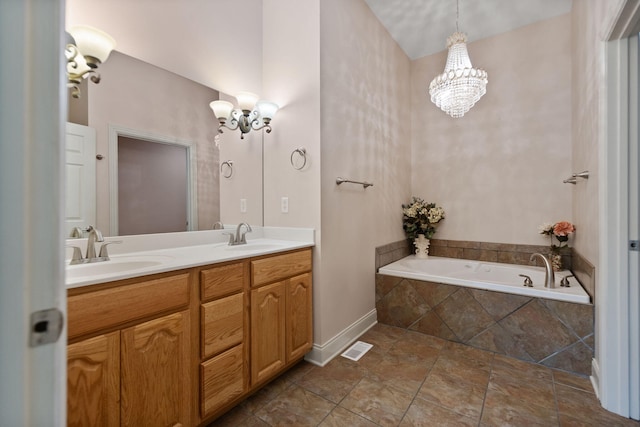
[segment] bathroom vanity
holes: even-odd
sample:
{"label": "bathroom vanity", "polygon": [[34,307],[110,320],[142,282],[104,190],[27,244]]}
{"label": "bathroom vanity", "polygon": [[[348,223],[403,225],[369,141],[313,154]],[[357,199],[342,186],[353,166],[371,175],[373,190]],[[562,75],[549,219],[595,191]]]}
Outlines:
{"label": "bathroom vanity", "polygon": [[147,268],[142,276],[134,273],[125,278],[68,287],[68,425],[189,426],[205,425],[302,359],[312,347],[312,243],[278,241],[279,247],[258,239],[239,249],[213,244],[209,251],[203,246],[163,250],[175,258],[166,265]]}

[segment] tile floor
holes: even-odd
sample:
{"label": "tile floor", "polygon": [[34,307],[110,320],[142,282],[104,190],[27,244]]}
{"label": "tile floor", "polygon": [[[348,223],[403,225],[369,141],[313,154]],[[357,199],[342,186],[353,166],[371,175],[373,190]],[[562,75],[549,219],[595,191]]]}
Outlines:
{"label": "tile floor", "polygon": [[339,356],[322,368],[303,361],[209,426],[333,426],[340,427],[373,426],[640,426],[640,423],[609,413],[600,407],[588,379],[422,334],[378,323],[359,340],[375,345],[358,363]]}

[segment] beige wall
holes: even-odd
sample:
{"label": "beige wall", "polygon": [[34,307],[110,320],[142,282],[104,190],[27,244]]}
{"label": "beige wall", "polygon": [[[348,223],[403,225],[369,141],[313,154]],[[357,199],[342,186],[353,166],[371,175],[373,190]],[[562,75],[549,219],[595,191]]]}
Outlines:
{"label": "beige wall", "polygon": [[443,70],[446,59],[446,51],[414,61],[412,65],[412,190],[415,195],[437,203],[446,210],[446,218],[440,225],[436,236],[443,239],[528,244],[549,244],[548,238],[538,234],[537,228],[541,223],[572,219],[572,186],[562,182],[573,170],[571,158],[571,16],[567,14],[469,44],[468,48],[473,65],[488,71],[489,79],[486,95],[461,119],[452,119],[431,103],[428,91],[429,82]]}
{"label": "beige wall", "polygon": [[[303,8],[297,0],[265,0],[263,4],[263,75],[262,82],[264,98],[275,101],[280,107],[272,123],[273,131],[269,134],[264,133],[264,157],[265,179],[264,183],[265,225],[320,228],[320,136],[320,37],[319,0],[305,1]],[[302,171],[295,170],[290,163],[291,152],[300,146],[307,150],[307,165]],[[281,213],[281,197],[289,197],[289,213]]]}
{"label": "beige wall", "polygon": [[[320,7],[321,15],[322,163],[322,273],[320,303],[323,309],[321,342],[324,342],[375,308],[374,276],[375,247],[404,238],[401,225],[401,204],[410,196],[410,162],[411,156],[410,133],[410,60],[392,39],[363,1],[323,0]],[[351,184],[335,185],[337,176],[372,182],[375,186],[367,188]]]}
{"label": "beige wall", "polygon": [[197,154],[198,191],[198,218],[200,227],[209,228],[219,217],[218,153],[214,146],[213,139],[217,131],[216,120],[208,105],[210,101],[218,98],[218,92],[172,73],[114,51],[100,69],[102,79],[100,84],[88,84],[88,125],[96,129],[97,152],[105,157],[97,163],[97,226],[106,235],[110,235],[109,190],[109,162],[108,149],[109,125],[115,125],[160,136],[195,142]]}
{"label": "beige wall", "polygon": [[[403,238],[400,206],[410,193],[409,90],[410,62],[362,0],[306,1],[303,9],[297,1],[274,0],[264,3],[263,90],[283,107],[274,120],[274,132],[265,136],[265,225],[302,226],[315,228],[317,245],[314,252],[314,343],[322,345],[374,309],[374,247]],[[308,154],[308,165],[301,171],[294,170],[290,164],[290,153],[297,147],[306,147]],[[337,175],[372,181],[376,185],[365,190],[357,186],[335,186]],[[287,215],[280,212],[280,199],[288,195],[290,211]]]}
{"label": "beige wall", "polygon": [[574,221],[578,229],[591,232],[576,232],[575,249],[597,267],[598,266],[599,226],[598,206],[599,200],[598,182],[599,164],[599,142],[604,136],[603,118],[605,113],[604,106],[605,65],[604,48],[605,32],[611,29],[613,21],[620,11],[622,0],[585,0],[574,1],[571,16],[573,63],[572,72],[572,81],[573,95],[572,99],[573,167],[575,171],[589,170],[590,176],[589,181],[582,181],[574,188],[573,199]]}

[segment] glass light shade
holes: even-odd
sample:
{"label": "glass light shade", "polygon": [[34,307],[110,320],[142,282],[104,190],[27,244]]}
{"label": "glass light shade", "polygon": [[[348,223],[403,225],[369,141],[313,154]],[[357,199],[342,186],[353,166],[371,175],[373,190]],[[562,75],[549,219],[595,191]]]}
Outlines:
{"label": "glass light shade", "polygon": [[252,111],[255,105],[259,98],[256,94],[249,92],[239,92],[236,97],[238,104],[238,109],[245,111]]}
{"label": "glass light shade", "polygon": [[216,118],[224,120],[228,119],[233,109],[233,104],[230,102],[222,100],[217,100],[210,103],[210,107],[213,111]]}
{"label": "glass light shade", "polygon": [[488,74],[482,69],[473,68],[468,53],[466,43],[466,36],[462,33],[456,32],[447,39],[448,54],[444,72],[432,80],[429,87],[432,102],[438,106],[442,111],[455,118],[463,117],[486,92],[486,86],[488,82]]}
{"label": "glass light shade", "polygon": [[73,63],[67,63],[67,72],[71,75],[78,76],[82,76],[85,78],[89,77],[88,71],[92,68],[87,64],[86,60],[82,54],[77,54],[73,59]]}
{"label": "glass light shade", "polygon": [[101,63],[107,60],[110,53],[116,46],[115,40],[110,36],[104,32],[95,28],[88,26],[77,26],[70,29],[69,32],[74,39],[78,49],[83,56],[95,58]]}
{"label": "glass light shade", "polygon": [[272,102],[268,101],[259,101],[256,105],[260,115],[264,119],[271,120],[275,115],[278,110],[278,105]]}

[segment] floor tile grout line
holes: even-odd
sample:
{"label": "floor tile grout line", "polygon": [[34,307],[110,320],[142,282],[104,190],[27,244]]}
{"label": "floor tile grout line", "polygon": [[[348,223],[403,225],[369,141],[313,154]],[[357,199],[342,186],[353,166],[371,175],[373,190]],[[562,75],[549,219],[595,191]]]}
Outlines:
{"label": "floor tile grout line", "polygon": [[420,391],[430,374],[437,361],[441,354],[442,349],[440,349],[438,356],[434,362],[429,369],[429,370],[425,376],[413,397],[407,408],[400,419],[400,423],[398,424],[401,424],[404,419],[420,393]]}
{"label": "floor tile grout line", "polygon": [[489,377],[487,383],[485,387],[480,414],[478,422],[478,426],[480,427],[482,423],[482,420],[484,413],[486,401],[487,396],[492,377],[495,360],[495,353],[492,357],[491,362],[489,373]]}
{"label": "floor tile grout line", "polygon": [[558,401],[558,397],[555,379],[555,377],[552,371],[552,376],[551,381],[553,389],[554,399],[555,408],[556,410],[556,414],[558,426],[561,426],[561,421],[560,416],[561,418]]}

